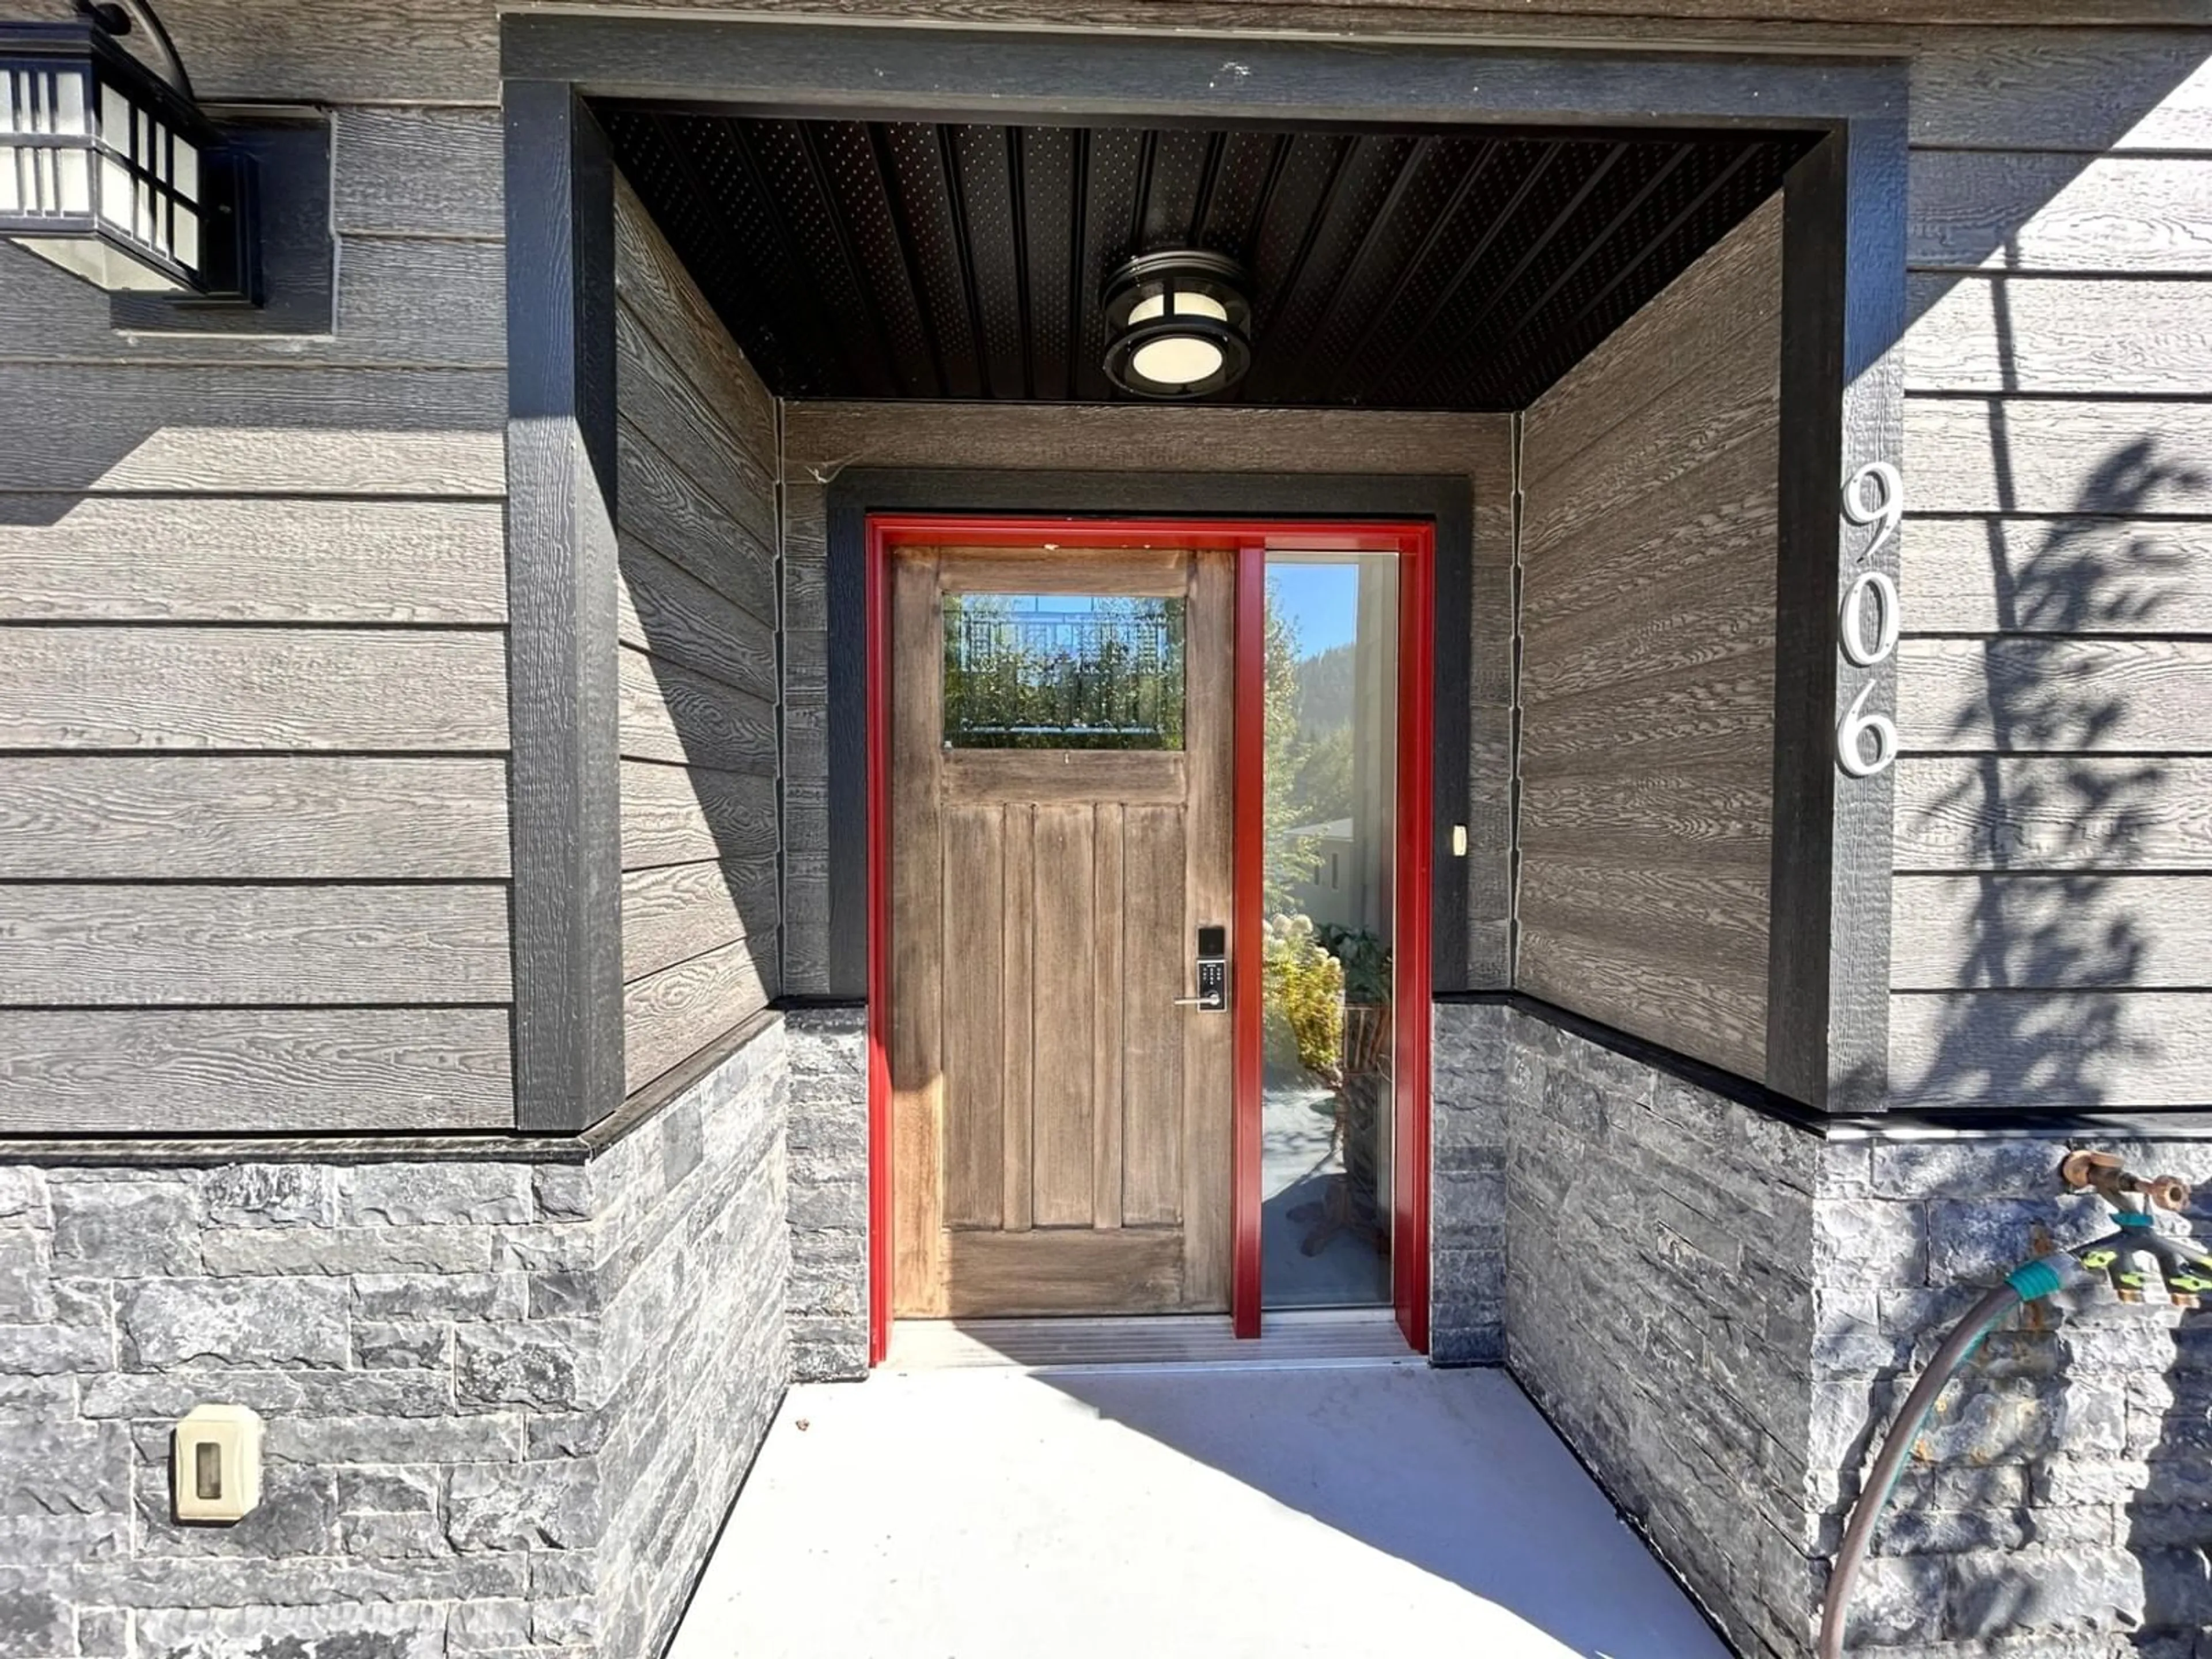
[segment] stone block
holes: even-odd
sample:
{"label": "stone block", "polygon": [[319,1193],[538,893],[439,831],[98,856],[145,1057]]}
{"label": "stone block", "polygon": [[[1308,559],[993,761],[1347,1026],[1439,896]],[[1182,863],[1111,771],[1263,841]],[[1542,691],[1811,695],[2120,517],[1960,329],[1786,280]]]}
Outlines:
{"label": "stone block", "polygon": [[445,1659],[446,1609],[425,1601],[386,1604],[158,1608],[141,1613],[137,1622],[139,1659]]}
{"label": "stone block", "polygon": [[70,1606],[62,1596],[50,1592],[0,1588],[0,1650],[17,1659],[73,1659],[77,1653],[75,1621]]}
{"label": "stone block", "polygon": [[393,1560],[417,1560],[448,1555],[453,1553],[441,1523],[434,1515],[374,1513],[343,1516],[338,1522],[339,1543],[345,1555]]}
{"label": "stone block", "polygon": [[128,1182],[65,1178],[50,1179],[49,1188],[54,1222],[52,1249],[56,1273],[66,1277],[129,1278],[197,1274],[200,1270],[200,1236],[193,1194],[181,1177],[164,1181]]}
{"label": "stone block", "polygon": [[452,1366],[453,1327],[439,1322],[355,1322],[351,1328],[355,1364],[364,1368],[438,1370]]}
{"label": "stone block", "polygon": [[76,1614],[76,1650],[82,1659],[125,1659],[130,1652],[129,1615],[122,1609],[79,1607]]}
{"label": "stone block", "polygon": [[2061,1191],[2056,1171],[2065,1149],[2042,1139],[2001,1139],[1948,1136],[1919,1139],[1887,1139],[1872,1146],[1871,1180],[1874,1193],[1887,1198],[1913,1200],[1944,1198],[1972,1202],[1996,1199],[2056,1199]]}
{"label": "stone block", "polygon": [[348,1225],[404,1227],[527,1223],[534,1218],[529,1168],[516,1164],[453,1161],[416,1164],[381,1164],[348,1168],[339,1172],[337,1192],[341,1221]]}
{"label": "stone block", "polygon": [[57,1281],[49,1287],[52,1312],[41,1322],[19,1325],[0,1322],[0,1374],[26,1376],[100,1372],[114,1365],[116,1348],[110,1285],[103,1281]]}
{"label": "stone block", "polygon": [[1927,1280],[1927,1250],[1923,1212],[1917,1205],[1856,1200],[1821,1200],[1814,1205],[1812,1267],[1820,1283],[1833,1286],[1919,1285]]}
{"label": "stone block", "polygon": [[340,1516],[380,1514],[432,1514],[436,1510],[441,1473],[433,1466],[341,1467],[335,1472],[335,1498]]}
{"label": "stone block", "polygon": [[52,1318],[55,1311],[52,1283],[53,1270],[48,1254],[47,1234],[26,1227],[0,1227],[0,1323],[17,1324],[40,1323]]}
{"label": "stone block", "polygon": [[2067,1207],[2057,1199],[1975,1199],[1936,1200],[1928,1205],[1929,1273],[1932,1282],[1992,1284],[2029,1258],[2044,1254],[2067,1230]]}
{"label": "stone block", "polygon": [[601,1526],[601,1494],[589,1462],[564,1461],[515,1464],[463,1464],[452,1470],[447,1494],[446,1521],[448,1540],[463,1552],[563,1550],[589,1547],[598,1541]]}
{"label": "stone block", "polygon": [[1945,1610],[1946,1634],[1956,1637],[1999,1637],[2015,1631],[2092,1632],[2133,1628],[2142,1622],[2146,1604],[2146,1567],[2125,1549],[2039,1550],[1947,1557],[1949,1577]]}
{"label": "stone block", "polygon": [[276,1227],[287,1226],[328,1227],[335,1221],[334,1171],[325,1166],[295,1163],[227,1164],[197,1173],[200,1212],[207,1224],[217,1226]]}
{"label": "stone block", "polygon": [[156,1370],[197,1364],[284,1368],[346,1365],[351,1355],[347,1324],[348,1286],[340,1280],[299,1278],[151,1280],[124,1287],[118,1313],[125,1364],[131,1370]]}
{"label": "stone block", "polygon": [[374,1321],[447,1320],[461,1321],[520,1320],[526,1313],[526,1285],[522,1273],[511,1272],[457,1273],[373,1273],[351,1274],[352,1307],[355,1316]]}
{"label": "stone block", "polygon": [[15,1223],[40,1227],[52,1227],[52,1217],[47,1194],[46,1176],[43,1170],[33,1166],[0,1164],[0,1223]]}
{"label": "stone block", "polygon": [[264,1443],[269,1459],[325,1466],[339,1464],[454,1464],[482,1460],[520,1458],[525,1441],[522,1418],[512,1413],[450,1417],[279,1419],[268,1423]]}
{"label": "stone block", "polygon": [[132,1457],[127,1432],[120,1424],[49,1419],[14,1418],[0,1421],[0,1516],[94,1515],[128,1511]]}
{"label": "stone block", "polygon": [[531,1603],[520,1597],[462,1603],[453,1609],[447,1629],[447,1653],[453,1656],[498,1653],[527,1647],[531,1641]]}
{"label": "stone block", "polygon": [[379,1226],[318,1229],[289,1227],[211,1230],[204,1235],[203,1244],[208,1273],[218,1276],[269,1275],[380,1275],[397,1273],[465,1274],[488,1273],[494,1266],[491,1233],[483,1228],[456,1226]]}
{"label": "stone block", "polygon": [[523,1325],[487,1324],[456,1327],[454,1365],[455,1398],[464,1408],[524,1405],[540,1411],[568,1412],[590,1404],[592,1341],[573,1321],[545,1320]]}

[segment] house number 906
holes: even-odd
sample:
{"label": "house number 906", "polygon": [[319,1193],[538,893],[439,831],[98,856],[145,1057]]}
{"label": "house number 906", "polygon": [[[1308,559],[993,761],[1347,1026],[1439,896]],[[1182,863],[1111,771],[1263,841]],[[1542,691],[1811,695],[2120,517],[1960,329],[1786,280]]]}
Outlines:
{"label": "house number 906", "polygon": [[[1838,619],[1839,646],[1846,660],[1857,667],[1874,668],[1890,658],[1896,649],[1901,626],[1899,599],[1894,581],[1882,569],[1863,569],[1844,592]],[[1843,514],[1854,526],[1878,526],[1875,534],[1859,556],[1862,562],[1870,559],[1896,532],[1903,514],[1902,483],[1897,470],[1887,462],[1875,461],[1860,467],[1844,484],[1842,504]],[[1853,700],[1837,728],[1837,755],[1844,772],[1855,778],[1871,777],[1887,769],[1894,761],[1899,743],[1896,728],[1888,717],[1865,710],[1875,683],[1870,678]]]}

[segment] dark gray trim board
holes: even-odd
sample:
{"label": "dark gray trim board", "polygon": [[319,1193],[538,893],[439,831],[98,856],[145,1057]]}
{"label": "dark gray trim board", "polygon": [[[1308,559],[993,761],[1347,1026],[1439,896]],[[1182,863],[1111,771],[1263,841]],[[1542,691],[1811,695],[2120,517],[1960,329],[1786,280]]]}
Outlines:
{"label": "dark gray trim board", "polygon": [[1893,714],[1896,659],[1864,670],[1844,662],[1838,645],[1838,607],[1859,569],[1878,567],[1896,577],[1899,539],[1893,535],[1870,565],[1861,556],[1874,532],[1844,521],[1838,491],[1853,470],[1875,460],[1901,468],[1904,416],[1900,342],[1905,321],[1906,134],[1903,121],[1881,119],[1830,134],[1793,169],[1784,186],[1781,429],[1766,1083],[1810,1106],[1845,1115],[1884,1109],[1887,1101],[1893,776],[1846,777],[1836,761],[1838,715],[1871,680],[1869,710]]}
{"label": "dark gray trim board", "polygon": [[574,1133],[599,1121],[619,1104],[623,1091],[618,771],[614,173],[603,133],[573,88],[562,82],[508,82],[504,89],[509,389],[507,520],[516,1127],[526,1131]]}
{"label": "dark gray trim board", "polygon": [[715,20],[522,13],[502,18],[502,73],[510,78],[573,80],[587,96],[743,105],[762,113],[894,118],[921,112],[995,121],[1053,117],[1325,122],[1520,122],[1535,125],[1742,125],[1776,127],[1905,113],[1905,76],[1888,61],[1863,58],[1534,51],[1437,41],[1334,41],[1189,33],[1145,33],[1030,28],[1000,31],[836,21]]}
{"label": "dark gray trim board", "polygon": [[2212,1111],[2097,1113],[1976,1109],[1951,1111],[1878,1112],[1847,1116],[1814,1111],[1771,1088],[1522,992],[1474,991],[1434,997],[1436,1003],[1505,1006],[1667,1076],[1733,1102],[1765,1116],[1831,1139],[2065,1139],[2070,1144],[2104,1146],[2118,1139],[2212,1140]]}
{"label": "dark gray trim board", "polygon": [[1452,825],[1465,821],[1468,785],[1473,483],[1467,477],[1115,473],[854,468],[836,475],[827,497],[829,680],[829,983],[833,997],[863,996],[867,984],[867,875],[866,520],[872,513],[929,513],[1124,518],[1154,516],[1425,520],[1436,526],[1431,945],[1434,981],[1445,991],[1463,988],[1467,974],[1467,887],[1449,845]]}

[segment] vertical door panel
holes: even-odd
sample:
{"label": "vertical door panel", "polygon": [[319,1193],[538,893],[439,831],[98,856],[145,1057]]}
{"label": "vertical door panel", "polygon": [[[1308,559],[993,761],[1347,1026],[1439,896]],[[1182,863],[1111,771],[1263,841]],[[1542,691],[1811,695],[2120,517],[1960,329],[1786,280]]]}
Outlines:
{"label": "vertical door panel", "polygon": [[1094,951],[1093,808],[1085,805],[1040,808],[1036,824],[1036,945],[1037,962],[1032,994],[1035,1070],[1032,1089],[1034,1220],[1037,1226],[1089,1226],[1092,1215],[1094,1139],[1091,1103],[1093,1080],[1093,1001],[1087,991]]}
{"label": "vertical door panel", "polygon": [[1002,1108],[1006,1049],[1002,973],[1005,955],[1004,808],[987,806],[955,808],[945,813],[943,905],[948,960],[957,964],[958,981],[944,1000],[945,1226],[997,1228],[1003,1221],[1005,1145]]}
{"label": "vertical door panel", "polygon": [[1182,807],[1130,806],[1125,811],[1124,909],[1122,921],[1126,967],[1122,1218],[1127,1225],[1175,1225],[1182,1219],[1183,1030],[1193,1016],[1175,1005],[1187,981],[1184,815]]}

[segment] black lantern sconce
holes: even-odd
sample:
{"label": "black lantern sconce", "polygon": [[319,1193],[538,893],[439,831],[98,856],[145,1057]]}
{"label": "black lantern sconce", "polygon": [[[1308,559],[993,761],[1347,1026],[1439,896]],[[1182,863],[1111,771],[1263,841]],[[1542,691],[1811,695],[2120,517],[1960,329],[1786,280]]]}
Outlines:
{"label": "black lantern sconce", "polygon": [[1243,273],[1235,261],[1215,253],[1187,250],[1139,255],[1118,269],[1104,285],[1103,298],[1109,343],[1103,368],[1111,380],[1122,389],[1149,398],[1175,400],[1203,398],[1236,383],[1250,366],[1249,307],[1243,291]]}
{"label": "black lantern sconce", "polygon": [[[73,22],[0,23],[0,235],[98,287],[113,293],[179,294],[258,304],[260,296],[255,230],[255,171],[252,157],[227,143],[201,112],[166,30],[139,0],[85,6]],[[157,75],[117,42],[137,24],[164,62],[167,75]]]}

